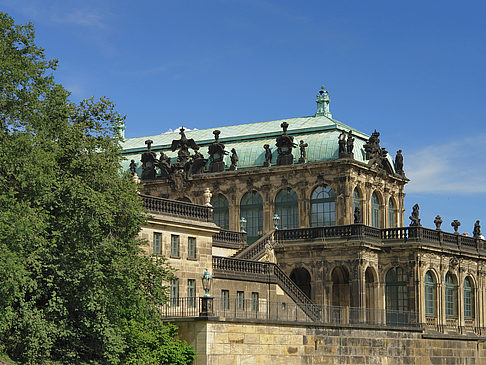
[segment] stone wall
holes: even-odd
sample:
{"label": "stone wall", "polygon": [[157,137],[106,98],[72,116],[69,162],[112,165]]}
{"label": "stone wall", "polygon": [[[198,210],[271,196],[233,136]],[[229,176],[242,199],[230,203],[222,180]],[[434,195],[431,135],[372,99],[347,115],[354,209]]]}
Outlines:
{"label": "stone wall", "polygon": [[237,364],[241,365],[276,364],[294,365],[301,364],[384,364],[453,365],[486,364],[486,338],[460,337],[426,335],[419,331],[401,331],[378,328],[341,328],[309,326],[299,326],[280,324],[243,323],[215,321],[187,321],[178,322],[181,337],[186,339],[198,352],[197,365],[224,365]]}

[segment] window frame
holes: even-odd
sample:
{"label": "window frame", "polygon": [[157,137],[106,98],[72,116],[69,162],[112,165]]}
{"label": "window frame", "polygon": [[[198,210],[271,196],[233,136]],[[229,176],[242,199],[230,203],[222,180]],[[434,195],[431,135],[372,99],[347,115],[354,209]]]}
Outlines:
{"label": "window frame", "polygon": [[180,258],[180,237],[179,235],[171,234],[171,258]]}
{"label": "window frame", "polygon": [[336,223],[336,196],[334,191],[330,185],[320,185],[313,189],[310,199],[310,227],[329,226],[334,226]]}
{"label": "window frame", "polygon": [[153,232],[153,236],[152,253],[157,256],[162,254],[162,233],[160,232]]}
{"label": "window frame", "polygon": [[197,249],[196,251],[197,243],[197,238],[195,237],[189,236],[188,239],[188,246],[187,259],[191,260],[195,260],[197,259],[196,254],[197,256]]}

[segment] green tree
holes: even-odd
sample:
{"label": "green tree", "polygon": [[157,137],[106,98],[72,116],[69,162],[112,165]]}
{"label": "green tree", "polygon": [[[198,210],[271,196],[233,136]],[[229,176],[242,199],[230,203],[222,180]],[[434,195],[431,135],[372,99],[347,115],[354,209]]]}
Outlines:
{"label": "green tree", "polygon": [[[35,364],[46,362],[105,364],[136,363],[137,359],[147,359],[147,364],[190,364],[196,355],[187,344],[175,339],[174,327],[162,324],[156,308],[167,299],[167,281],[172,275],[165,262],[157,264],[141,253],[137,236],[144,219],[136,187],[130,176],[121,170],[120,131],[124,119],[108,99],[88,100],[75,104],[69,100],[69,92],[55,82],[53,75],[57,62],[46,60],[44,50],[35,45],[34,29],[31,24],[17,25],[6,13],[0,13],[0,303],[0,352],[19,362]],[[166,357],[166,351],[180,356]]]}

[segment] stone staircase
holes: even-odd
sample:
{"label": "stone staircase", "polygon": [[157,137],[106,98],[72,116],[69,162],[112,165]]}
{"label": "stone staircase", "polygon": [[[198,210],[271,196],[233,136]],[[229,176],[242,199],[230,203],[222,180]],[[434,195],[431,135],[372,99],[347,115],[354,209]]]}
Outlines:
{"label": "stone staircase", "polygon": [[264,235],[252,244],[241,249],[232,256],[232,258],[251,260],[255,260],[257,261],[263,257],[265,253],[265,247],[268,242],[273,242],[274,234],[275,230],[272,230]]}

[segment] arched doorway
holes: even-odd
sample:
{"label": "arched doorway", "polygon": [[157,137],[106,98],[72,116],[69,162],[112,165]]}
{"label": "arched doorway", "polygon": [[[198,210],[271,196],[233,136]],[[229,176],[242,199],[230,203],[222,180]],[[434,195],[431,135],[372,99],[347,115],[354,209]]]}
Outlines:
{"label": "arched doorway", "polygon": [[304,268],[297,268],[291,271],[290,278],[311,300],[311,277],[309,272]]}
{"label": "arched doorway", "polygon": [[375,277],[376,277],[374,269],[369,266],[365,271],[365,306],[366,310],[365,317],[366,323],[371,324],[376,324],[378,319],[376,311],[376,301],[377,295],[376,291],[377,289]]}
{"label": "arched doorway", "polygon": [[332,284],[332,296],[331,305],[334,306],[345,307],[349,307],[350,303],[350,291],[349,272],[344,266],[340,266],[333,269],[331,276]]}

